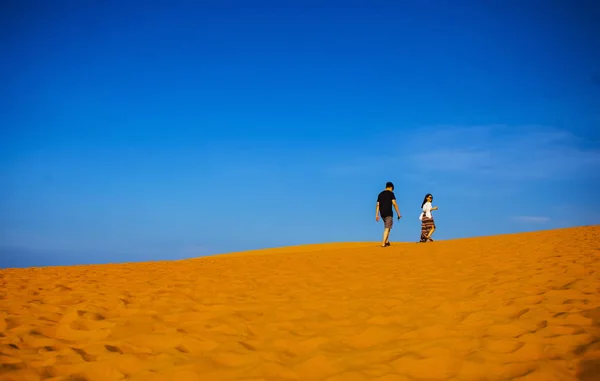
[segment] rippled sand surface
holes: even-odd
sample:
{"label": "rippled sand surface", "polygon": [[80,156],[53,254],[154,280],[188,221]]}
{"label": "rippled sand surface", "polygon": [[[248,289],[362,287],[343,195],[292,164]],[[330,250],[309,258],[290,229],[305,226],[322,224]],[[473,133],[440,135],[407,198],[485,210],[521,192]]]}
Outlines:
{"label": "rippled sand surface", "polygon": [[514,380],[525,381],[600,380],[600,225],[531,233],[455,240],[425,244],[403,243],[381,249],[377,243],[328,244],[257,251],[179,261],[0,270],[0,380],[97,381],[285,380],[314,381]]}

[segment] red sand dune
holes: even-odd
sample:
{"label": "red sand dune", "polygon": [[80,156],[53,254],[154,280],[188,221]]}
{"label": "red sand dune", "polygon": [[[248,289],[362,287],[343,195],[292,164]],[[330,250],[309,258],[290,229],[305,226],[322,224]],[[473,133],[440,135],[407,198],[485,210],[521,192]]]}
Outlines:
{"label": "red sand dune", "polygon": [[1,270],[0,279],[0,380],[140,381],[145,380],[255,380],[399,381],[416,380],[519,380],[523,381],[600,380],[600,225],[521,234],[455,240],[426,244],[404,243],[381,249],[377,243],[329,244],[266,250],[177,261]]}

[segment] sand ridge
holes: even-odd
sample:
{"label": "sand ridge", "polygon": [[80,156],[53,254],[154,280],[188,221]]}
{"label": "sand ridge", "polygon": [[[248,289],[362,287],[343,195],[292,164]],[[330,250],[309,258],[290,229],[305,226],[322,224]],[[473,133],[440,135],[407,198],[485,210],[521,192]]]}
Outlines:
{"label": "sand ridge", "polygon": [[382,249],[375,243],[329,245],[268,250],[271,255],[261,255],[260,251],[176,261],[0,270],[0,380],[77,380],[81,381],[144,380],[313,380],[318,381],[511,380],[534,381],[600,380],[600,225],[522,234],[455,240],[427,244],[405,243]]}

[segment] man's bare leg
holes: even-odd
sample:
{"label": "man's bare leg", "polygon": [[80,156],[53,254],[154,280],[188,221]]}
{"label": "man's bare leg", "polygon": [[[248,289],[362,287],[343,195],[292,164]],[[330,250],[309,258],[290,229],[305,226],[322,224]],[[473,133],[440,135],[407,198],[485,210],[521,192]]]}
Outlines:
{"label": "man's bare leg", "polygon": [[390,232],[390,228],[384,228],[383,238],[382,247],[385,247],[388,242]]}

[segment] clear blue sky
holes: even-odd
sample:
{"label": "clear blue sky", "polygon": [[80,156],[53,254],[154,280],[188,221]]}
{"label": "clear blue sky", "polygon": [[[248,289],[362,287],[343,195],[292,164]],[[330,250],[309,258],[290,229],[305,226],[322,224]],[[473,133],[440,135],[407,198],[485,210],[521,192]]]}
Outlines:
{"label": "clear blue sky", "polygon": [[419,208],[424,195],[433,192],[438,240],[600,223],[600,52],[600,7],[592,1],[269,1],[42,1],[8,0],[1,3],[0,138],[0,267],[100,263],[184,258],[241,250],[318,242],[380,240],[383,225],[375,222],[375,198],[387,181],[394,181],[403,220],[392,230],[392,242],[419,240]]}

